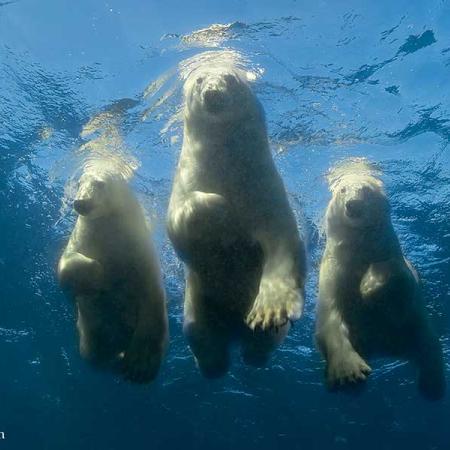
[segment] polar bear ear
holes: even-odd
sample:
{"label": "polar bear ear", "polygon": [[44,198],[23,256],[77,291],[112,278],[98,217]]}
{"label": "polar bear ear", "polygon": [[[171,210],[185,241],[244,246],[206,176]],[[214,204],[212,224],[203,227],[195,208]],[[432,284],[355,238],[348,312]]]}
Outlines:
{"label": "polar bear ear", "polygon": [[370,177],[371,181],[371,184],[378,189],[383,192],[384,192],[384,184],[381,179],[377,178],[373,176]]}
{"label": "polar bear ear", "polygon": [[343,178],[351,173],[349,170],[349,163],[347,159],[343,161],[339,162],[333,167],[329,168],[325,176],[330,192],[335,193],[339,189],[339,185],[342,184]]}
{"label": "polar bear ear", "polygon": [[99,179],[94,179],[92,182],[94,188],[100,191],[104,191],[106,187],[106,181],[98,178]]}
{"label": "polar bear ear", "polygon": [[329,187],[329,189],[332,194],[336,193],[339,189],[339,185],[342,184],[342,174],[341,174],[334,168],[331,169],[330,168],[326,174],[325,173],[325,178]]}

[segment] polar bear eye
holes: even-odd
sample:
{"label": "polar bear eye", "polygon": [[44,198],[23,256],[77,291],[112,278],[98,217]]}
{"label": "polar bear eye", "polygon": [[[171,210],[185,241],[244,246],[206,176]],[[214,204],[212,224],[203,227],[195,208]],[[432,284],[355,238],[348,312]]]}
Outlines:
{"label": "polar bear eye", "polygon": [[196,83],[198,84],[201,84],[203,81],[203,77],[199,77],[196,79]]}
{"label": "polar bear eye", "polygon": [[346,188],[344,187],[343,186],[340,190],[341,195],[342,194],[345,194],[346,192]]}
{"label": "polar bear eye", "polygon": [[102,189],[104,189],[105,185],[105,182],[100,180],[95,180],[94,183],[95,188]]}

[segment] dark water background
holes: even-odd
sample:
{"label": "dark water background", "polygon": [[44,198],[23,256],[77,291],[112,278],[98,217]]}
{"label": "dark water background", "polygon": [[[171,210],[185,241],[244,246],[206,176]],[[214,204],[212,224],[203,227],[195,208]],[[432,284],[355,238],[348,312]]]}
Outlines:
{"label": "dark water background", "polygon": [[[364,156],[379,164],[392,204],[394,222],[405,252],[422,274],[429,314],[442,339],[449,369],[450,203],[449,141],[450,3],[436,0],[359,1],[217,0],[115,1],[23,0],[0,3],[0,430],[6,434],[0,449],[214,449],[270,450],[284,446],[295,449],[450,450],[450,406],[448,398],[433,404],[418,397],[411,366],[395,360],[374,361],[375,370],[362,396],[327,393],[322,384],[323,365],[312,341],[318,262],[324,244],[319,225],[329,196],[324,176],[329,167],[347,156]],[[163,232],[164,216],[175,164],[180,149],[182,125],[176,117],[181,105],[179,70],[197,62],[196,55],[208,50],[235,52],[256,79],[253,87],[266,109],[270,136],[276,159],[309,244],[310,270],[305,314],[265,370],[246,369],[237,358],[228,377],[210,383],[199,376],[181,333],[183,274]],[[169,300],[171,346],[158,380],[149,387],[132,386],[111,375],[94,372],[80,360],[76,345],[73,309],[55,284],[55,266],[74,219],[66,205],[70,198],[70,181],[81,159],[103,147],[128,155],[139,165],[133,185],[154,221]],[[94,138],[82,128],[94,117],[98,121]]]}

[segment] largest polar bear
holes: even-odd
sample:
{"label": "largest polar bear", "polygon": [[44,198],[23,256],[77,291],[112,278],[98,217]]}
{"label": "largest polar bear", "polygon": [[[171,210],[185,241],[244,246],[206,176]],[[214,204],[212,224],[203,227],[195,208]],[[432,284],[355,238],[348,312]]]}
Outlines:
{"label": "largest polar bear", "polygon": [[176,250],[186,266],[186,286],[184,312],[184,331],[202,373],[209,378],[223,375],[228,370],[230,342],[237,337],[242,341],[244,361],[251,364],[263,366],[271,352],[284,337],[292,320],[300,318],[303,305],[303,292],[305,273],[305,252],[283,184],[274,164],[269,146],[263,109],[241,73],[235,67],[205,64],[190,75],[185,84],[184,141],[170,200],[168,215],[168,232]]}
{"label": "largest polar bear", "polygon": [[149,382],[156,376],[167,344],[168,330],[164,290],[157,257],[150,238],[150,231],[142,209],[125,180],[117,170],[105,169],[105,165],[100,164],[85,171],[80,179],[78,192],[74,204],[78,217],[69,241],[59,262],[58,275],[61,284],[75,300],[78,318],[77,325],[80,337],[80,351],[83,357],[98,365],[120,365],[125,377],[136,382]]}
{"label": "largest polar bear", "polygon": [[433,399],[440,398],[445,391],[444,367],[441,346],[429,323],[424,304],[418,275],[410,263],[405,259],[391,222],[389,205],[380,180],[374,176],[368,164],[363,161],[354,161],[337,168],[331,176],[332,198],[326,211],[326,249],[320,266],[319,295],[316,336],[318,344],[327,362],[327,381],[331,388],[365,380],[371,370],[364,358],[374,355],[388,355],[408,359],[414,362],[419,370],[419,388],[426,397]]}

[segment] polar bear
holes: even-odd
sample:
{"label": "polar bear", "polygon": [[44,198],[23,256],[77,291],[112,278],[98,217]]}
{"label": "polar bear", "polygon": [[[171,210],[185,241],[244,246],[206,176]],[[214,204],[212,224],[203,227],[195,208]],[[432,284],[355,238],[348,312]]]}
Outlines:
{"label": "polar bear", "polygon": [[150,231],[142,209],[123,176],[108,170],[90,170],[84,172],[80,179],[78,192],[73,206],[78,216],[73,232],[59,262],[58,275],[61,286],[74,298],[77,311],[80,352],[82,356],[97,366],[120,367],[125,378],[135,382],[149,382],[156,377],[168,340],[168,326],[164,292],[158,259],[150,238]]}
{"label": "polar bear", "polygon": [[220,377],[228,371],[230,343],[237,339],[242,342],[242,355],[246,363],[261,366],[266,363],[271,352],[284,338],[292,321],[300,317],[303,306],[305,271],[305,250],[281,179],[274,164],[269,146],[263,109],[241,73],[236,67],[206,64],[194,71],[185,81],[184,140],[169,204],[167,226],[169,236],[177,253],[185,264],[186,282],[184,313],[184,331],[201,372],[205,377]]}
{"label": "polar bear", "polygon": [[326,246],[320,268],[319,289],[316,330],[317,343],[326,361],[326,377],[329,387],[335,388],[365,380],[371,370],[365,358],[374,355],[384,355],[405,358],[415,363],[419,372],[418,385],[423,395],[431,399],[439,399],[444,395],[445,387],[443,357],[440,343],[430,326],[422,297],[420,282],[416,271],[404,257],[390,218],[390,208],[381,180],[359,163],[351,164],[331,184],[332,197],[326,212]]}

